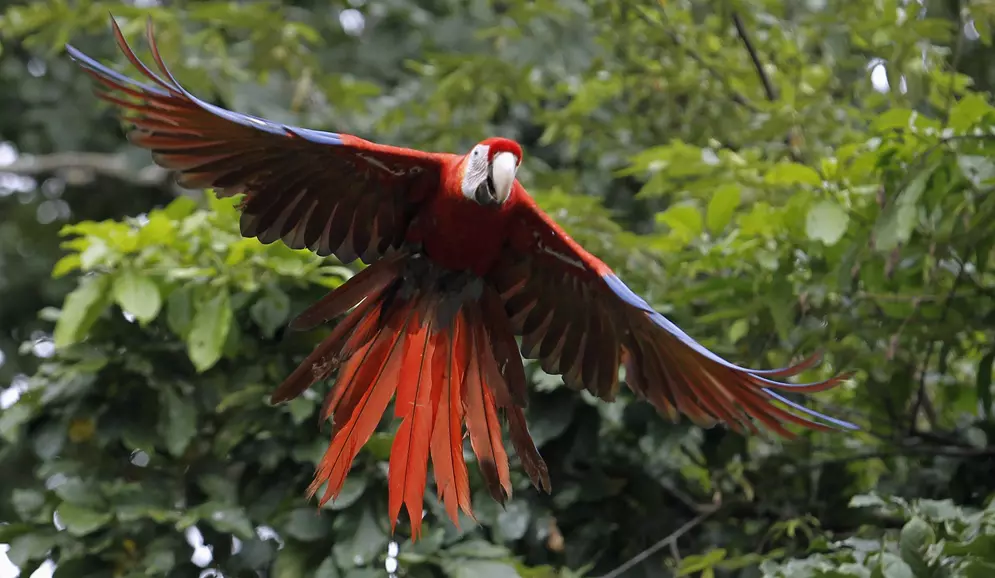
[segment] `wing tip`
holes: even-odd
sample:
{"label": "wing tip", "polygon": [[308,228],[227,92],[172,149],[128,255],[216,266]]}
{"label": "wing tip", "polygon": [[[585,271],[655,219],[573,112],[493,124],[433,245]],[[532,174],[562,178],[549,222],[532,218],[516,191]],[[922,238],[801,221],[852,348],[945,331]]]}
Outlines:
{"label": "wing tip", "polygon": [[773,399],[813,418],[826,422],[833,425],[827,426],[836,429],[854,431],[861,431],[862,428],[851,422],[827,415],[812,409],[793,401],[774,391],[769,388],[762,388],[762,391]]}
{"label": "wing tip", "polygon": [[771,399],[779,402],[818,421],[811,422],[814,427],[822,426],[833,429],[860,431],[860,427],[851,422],[823,414],[792,401],[773,390],[776,389],[813,392],[826,390],[852,378],[855,372],[847,372],[819,382],[797,384],[775,381],[769,377],[790,377],[815,366],[821,359],[821,351],[809,356],[798,363],[784,368],[768,370],[755,370],[738,366],[727,361],[716,355],[700,344],[661,314],[650,307],[646,301],[635,293],[616,275],[610,272],[600,274],[609,289],[625,303],[647,314],[650,322],[672,335],[699,355],[734,372],[748,376]]}

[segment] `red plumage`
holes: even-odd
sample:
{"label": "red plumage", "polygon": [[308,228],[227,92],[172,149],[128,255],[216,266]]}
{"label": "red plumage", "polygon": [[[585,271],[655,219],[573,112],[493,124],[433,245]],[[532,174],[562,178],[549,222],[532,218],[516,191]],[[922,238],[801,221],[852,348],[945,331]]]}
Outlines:
{"label": "red plumage", "polygon": [[100,97],[123,110],[132,143],[150,150],[157,164],[177,171],[184,187],[212,187],[221,198],[242,194],[241,234],[268,243],[277,241],[349,262],[359,258],[371,265],[301,314],[290,327],[304,330],[341,317],[334,329],[274,392],[273,402],[291,400],[315,383],[337,375],[320,415],[334,422],[334,434],[310,488],[312,494],[327,482],[321,503],[338,495],[356,455],[378,426],[392,399],[400,424],[391,447],[388,506],[392,529],[406,507],[415,539],[419,534],[430,457],[438,495],[455,524],[460,510],[472,517],[467,467],[463,457],[464,427],[489,492],[499,502],[511,496],[509,464],[500,429],[503,415],[520,462],[535,486],[550,491],[549,473],[528,432],[524,414],[527,384],[520,354],[538,361],[547,372],[562,374],[565,384],[611,401],[618,391],[620,364],[626,368],[626,386],[673,420],[682,412],[704,427],[722,421],[737,432],[759,431],[758,425],[785,436],[793,435],[784,422],[814,429],[855,426],[807,409],[777,391],[816,392],[838,385],[846,376],[800,385],[772,381],[798,374],[816,363],[815,356],[783,369],[762,371],[738,367],[708,351],[632,292],[606,265],[582,249],[537,206],[514,176],[523,156],[519,144],[500,138],[485,139],[465,155],[431,153],[376,144],[354,136],[292,127],[223,109],[196,98],[180,86],[162,63],[149,23],[148,36],[161,77],[139,61],[114,23],[113,30],[123,53],[152,84],[139,84],[67,46],[68,53],[101,85]]}

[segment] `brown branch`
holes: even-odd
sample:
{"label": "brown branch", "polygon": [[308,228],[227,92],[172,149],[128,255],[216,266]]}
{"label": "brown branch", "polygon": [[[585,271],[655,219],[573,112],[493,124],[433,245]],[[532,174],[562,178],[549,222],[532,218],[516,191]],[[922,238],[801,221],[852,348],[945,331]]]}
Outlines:
{"label": "brown branch", "polygon": [[770,102],[774,102],[778,100],[778,95],[777,91],[765,70],[762,62],[757,51],[752,42],[745,26],[738,12],[732,12],[732,19],[737,32],[741,39],[753,63],[755,69],[762,83],[767,98]]}
{"label": "brown branch", "polygon": [[661,549],[675,543],[679,538],[703,522],[720,508],[721,504],[715,504],[710,507],[693,519],[683,525],[669,535],[658,541],[612,571],[599,578],[617,578],[630,569],[643,561]]}
{"label": "brown branch", "polygon": [[[744,23],[738,12],[733,11],[731,16],[738,35],[742,41],[763,87],[767,100],[772,103],[776,103],[779,97],[778,92],[766,71]],[[784,141],[791,159],[795,162],[804,162],[796,143],[796,137],[802,136],[800,127],[794,126],[789,129]]]}
{"label": "brown branch", "polygon": [[55,173],[71,185],[84,185],[90,183],[99,175],[114,178],[133,185],[156,187],[168,186],[174,193],[181,194],[179,189],[170,181],[170,172],[159,166],[151,164],[137,170],[131,166],[125,154],[94,153],[88,152],[62,152],[43,155],[21,155],[12,163],[0,166],[0,174],[4,173],[25,176],[37,176]]}
{"label": "brown branch", "polygon": [[[924,403],[928,403],[925,382],[931,356],[935,347],[936,340],[930,339],[921,366],[917,393],[909,419],[909,432],[912,436],[917,433],[916,423],[920,410]],[[947,294],[937,325],[942,325],[949,315],[956,292],[965,275],[966,263],[961,262],[957,275],[950,290]]]}
{"label": "brown branch", "polygon": [[685,44],[675,30],[662,26],[660,22],[654,20],[647,10],[638,9],[634,12],[652,27],[660,27],[677,47],[683,48],[684,52],[728,91],[731,100],[754,113],[759,113],[760,109],[744,95],[729,85],[725,78],[696,51]]}

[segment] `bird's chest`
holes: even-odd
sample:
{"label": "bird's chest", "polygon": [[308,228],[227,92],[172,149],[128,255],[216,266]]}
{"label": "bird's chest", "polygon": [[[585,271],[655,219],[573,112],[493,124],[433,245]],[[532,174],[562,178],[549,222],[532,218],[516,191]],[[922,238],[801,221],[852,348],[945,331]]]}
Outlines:
{"label": "bird's chest", "polygon": [[499,208],[486,207],[462,198],[440,198],[433,201],[419,217],[415,234],[411,240],[421,243],[425,253],[431,260],[444,267],[456,271],[469,270],[479,275],[486,274],[500,254],[506,238],[508,212]]}

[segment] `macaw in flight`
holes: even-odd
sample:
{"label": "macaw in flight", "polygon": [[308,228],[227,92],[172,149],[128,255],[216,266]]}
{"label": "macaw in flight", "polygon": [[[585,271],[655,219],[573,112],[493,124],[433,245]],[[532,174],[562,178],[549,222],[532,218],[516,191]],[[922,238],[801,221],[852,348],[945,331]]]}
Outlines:
{"label": "macaw in flight", "polygon": [[814,366],[817,355],[783,369],[755,370],[732,364],[706,349],[628,288],[608,266],[582,248],[539,208],[515,177],[524,156],[518,143],[501,137],[486,138],[464,155],[427,152],[378,144],[351,135],[293,127],[224,109],[199,99],[183,88],[163,64],[149,20],[146,32],[158,74],[139,61],[112,18],[113,31],[121,51],[148,82],[138,83],[67,45],[68,54],[100,84],[99,97],[122,109],[132,143],[150,150],[159,166],[178,171],[178,183],[189,188],[212,188],[220,198],[241,195],[240,233],[266,244],[279,241],[348,263],[360,258],[368,266],[296,318],[290,326],[301,331],[342,316],[332,331],[271,396],[274,403],[289,400],[337,371],[337,380],[324,402],[320,417],[333,420],[334,434],[309,490],[311,496],[327,482],[320,504],[338,496],[356,455],[373,433],[394,397],[394,415],[401,420],[392,444],[389,462],[389,513],[393,529],[404,505],[407,509],[414,541],[420,534],[429,456],[440,500],[455,524],[460,509],[472,517],[468,474],[463,452],[464,427],[489,493],[502,504],[511,495],[510,470],[499,418],[503,413],[516,454],[535,487],[550,491],[549,473],[528,432],[524,414],[527,384],[521,356],[537,360],[546,372],[561,375],[566,385],[611,402],[619,390],[619,367],[624,365],[626,386],[674,421],[681,412],[703,427],[723,422],[737,432],[758,432],[758,425],[791,438],[785,422],[819,430],[857,426],[808,409],[777,392],[821,392],[849,376],[804,385],[778,382]]}

